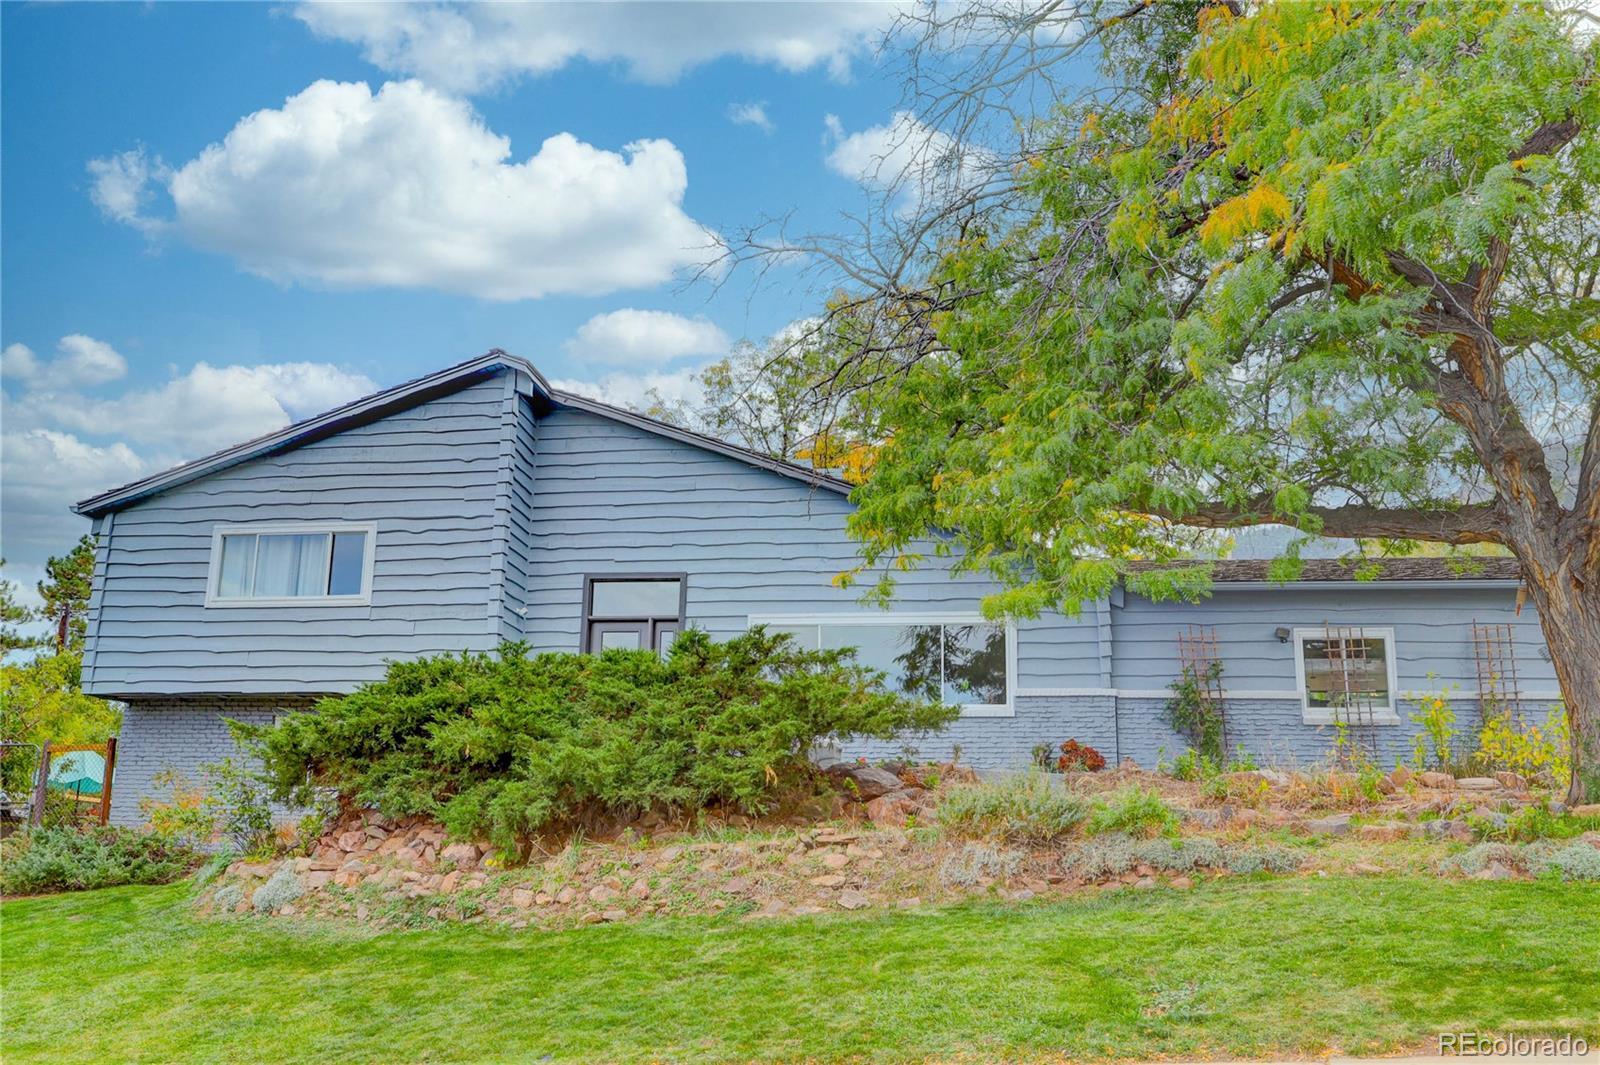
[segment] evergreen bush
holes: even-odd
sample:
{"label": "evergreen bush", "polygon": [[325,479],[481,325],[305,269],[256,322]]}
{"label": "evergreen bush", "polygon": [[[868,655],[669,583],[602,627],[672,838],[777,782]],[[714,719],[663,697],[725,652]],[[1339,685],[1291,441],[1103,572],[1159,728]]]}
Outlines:
{"label": "evergreen bush", "polygon": [[74,828],[45,826],[15,835],[0,843],[0,890],[9,895],[82,890],[129,884],[163,884],[179,879],[200,863],[202,856],[189,848],[149,834],[105,826],[82,831]]}
{"label": "evergreen bush", "polygon": [[956,718],[957,708],[912,700],[884,690],[882,673],[856,663],[853,650],[804,651],[789,637],[759,628],[722,643],[694,630],[679,636],[666,660],[649,651],[529,655],[524,644],[506,644],[497,655],[470,654],[391,664],[386,678],[346,696],[324,699],[310,713],[287,716],[278,725],[240,728],[261,759],[275,800],[307,805],[316,786],[330,787],[389,816],[421,814],[439,819],[459,838],[488,838],[505,853],[520,850],[533,835],[594,816],[658,808],[692,810],[723,802],[755,814],[767,808],[781,783],[804,771],[808,751],[824,738],[857,735],[890,739],[904,732],[938,729]]}

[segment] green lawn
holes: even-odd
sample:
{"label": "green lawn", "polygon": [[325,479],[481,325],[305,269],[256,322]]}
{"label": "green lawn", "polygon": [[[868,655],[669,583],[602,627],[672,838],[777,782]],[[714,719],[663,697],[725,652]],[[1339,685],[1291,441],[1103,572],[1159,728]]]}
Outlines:
{"label": "green lawn", "polygon": [[187,887],[130,888],[9,902],[0,907],[4,1061],[593,1061],[793,1059],[899,1061],[948,1056],[1135,1057],[1339,1050],[1372,1052],[1422,1042],[1442,1029],[1600,1034],[1600,886],[1328,878],[1210,884],[1188,892],[1122,892],[1070,902],[966,906],[935,911],[758,922],[693,918],[547,934],[462,927],[378,934],[290,920],[200,920],[189,915]]}

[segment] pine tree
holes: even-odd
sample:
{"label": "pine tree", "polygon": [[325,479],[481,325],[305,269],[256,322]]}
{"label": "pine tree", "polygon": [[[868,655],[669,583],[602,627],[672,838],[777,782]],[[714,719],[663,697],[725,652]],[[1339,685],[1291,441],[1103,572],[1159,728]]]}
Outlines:
{"label": "pine tree", "polygon": [[82,654],[86,636],[88,608],[95,562],[96,539],[86,534],[66,555],[50,558],[46,565],[47,578],[36,586],[44,604],[37,612],[38,619],[49,624],[52,635],[47,639],[54,644],[56,654]]}

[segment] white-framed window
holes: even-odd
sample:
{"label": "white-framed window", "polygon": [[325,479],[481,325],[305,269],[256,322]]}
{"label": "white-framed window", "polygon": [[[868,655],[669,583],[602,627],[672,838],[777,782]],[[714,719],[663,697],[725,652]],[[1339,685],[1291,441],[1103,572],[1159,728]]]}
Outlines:
{"label": "white-framed window", "polygon": [[217,526],[213,532],[206,598],[207,607],[312,606],[364,605],[370,602],[376,529],[375,523],[309,522]]}
{"label": "white-framed window", "polygon": [[1366,719],[1379,724],[1398,724],[1395,633],[1393,627],[1337,626],[1292,629],[1297,685],[1302,697],[1304,721],[1309,724],[1331,724],[1337,721],[1358,722]]}
{"label": "white-framed window", "polygon": [[805,649],[857,648],[857,661],[887,674],[889,687],[909,696],[960,706],[964,716],[1012,716],[1016,673],[1016,639],[1013,625],[985,620],[981,615],[917,614],[871,614],[751,615],[749,625],[764,624],[769,631],[787,632]]}

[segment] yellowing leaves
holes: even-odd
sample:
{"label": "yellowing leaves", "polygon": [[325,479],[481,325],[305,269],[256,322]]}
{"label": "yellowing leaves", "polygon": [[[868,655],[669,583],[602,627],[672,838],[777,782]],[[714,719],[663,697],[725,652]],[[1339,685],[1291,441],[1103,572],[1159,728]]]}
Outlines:
{"label": "yellowing leaves", "polygon": [[1220,251],[1247,234],[1261,231],[1274,224],[1290,220],[1292,208],[1286,196],[1270,183],[1263,182],[1215,207],[1200,228],[1199,235],[1202,242],[1209,250]]}
{"label": "yellowing leaves", "polygon": [[826,433],[820,433],[814,439],[811,446],[796,451],[796,457],[820,469],[834,470],[844,480],[853,484],[860,484],[866,481],[876,461],[879,448],[874,445],[840,440]]}

